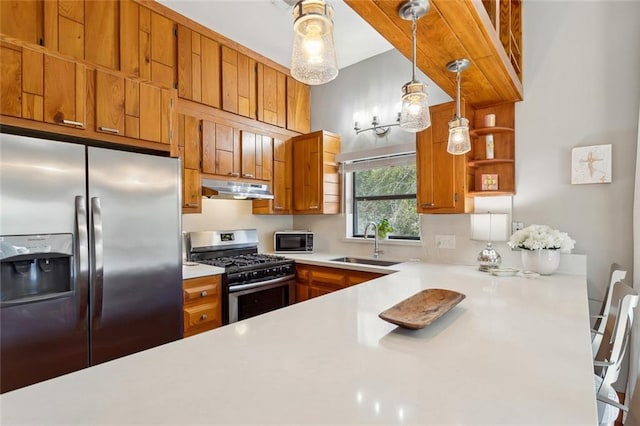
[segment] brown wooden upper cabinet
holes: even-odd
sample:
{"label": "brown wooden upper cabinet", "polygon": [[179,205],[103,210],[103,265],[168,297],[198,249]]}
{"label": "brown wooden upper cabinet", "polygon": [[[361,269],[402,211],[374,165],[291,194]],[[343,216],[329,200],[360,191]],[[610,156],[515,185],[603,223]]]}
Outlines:
{"label": "brown wooden upper cabinet", "polygon": [[241,141],[241,177],[248,179],[256,179],[260,180],[271,181],[272,177],[272,163],[273,151],[272,138],[251,132],[242,130],[240,133]]}
{"label": "brown wooden upper cabinet", "polygon": [[2,40],[0,62],[2,73],[0,83],[2,94],[0,104],[1,114],[16,117],[65,125],[77,128],[86,128],[86,67],[82,64],[51,54],[45,53],[43,49],[25,47]]}
{"label": "brown wooden upper cabinet", "polygon": [[170,144],[173,134],[174,118],[175,91],[164,89],[153,84],[127,78],[119,73],[96,70],[95,75],[96,131],[166,144]]}
{"label": "brown wooden upper cabinet", "polygon": [[256,87],[256,64],[255,60],[227,46],[222,45],[221,50],[222,107],[223,110],[253,119],[256,119],[256,101],[257,94]]}
{"label": "brown wooden upper cabinet", "polygon": [[240,167],[240,131],[232,126],[225,124],[212,122],[207,120],[202,120],[202,173],[213,174],[229,177],[239,177],[241,172]]}
{"label": "brown wooden upper cabinet", "polygon": [[220,109],[220,92],[221,78],[220,47],[219,43],[182,25],[178,25],[178,96],[182,98],[187,99]]}
{"label": "brown wooden upper cabinet", "polygon": [[182,160],[182,213],[200,213],[202,194],[200,168],[200,155],[201,137],[200,122],[198,119],[188,115],[178,114],[178,140],[179,156]]}
{"label": "brown wooden upper cabinet", "polygon": [[340,212],[340,178],[336,156],[340,151],[340,136],[326,131],[318,131],[292,138],[293,150],[293,214],[335,214]]}
{"label": "brown wooden upper cabinet", "polygon": [[167,88],[175,88],[177,84],[176,67],[177,63],[176,58],[176,25],[172,20],[130,0],[122,0],[118,2],[120,9],[120,52],[121,70],[126,73],[133,74]]}
{"label": "brown wooden upper cabinet", "polygon": [[291,214],[292,190],[292,140],[273,138],[273,176],[271,189],[274,196],[274,200],[253,200],[253,214]]}
{"label": "brown wooden upper cabinet", "polygon": [[286,87],[286,75],[262,63],[257,63],[257,120],[284,128],[286,125],[286,104],[287,100]]}
{"label": "brown wooden upper cabinet", "polygon": [[[416,143],[417,187],[417,209],[419,213],[463,213],[472,208],[471,200],[466,200],[466,155],[452,155],[447,152],[448,136],[448,122],[453,116],[455,112],[455,101],[430,107],[431,121],[431,126],[417,134]],[[466,117],[464,105],[461,105],[461,114]]]}
{"label": "brown wooden upper cabinet", "polygon": [[287,76],[287,129],[305,134],[310,132],[310,90],[309,86],[294,79],[293,77]]}
{"label": "brown wooden upper cabinet", "polygon": [[0,3],[0,32],[11,37],[33,44],[44,45],[44,27],[43,20],[44,10],[42,0],[2,0]]}

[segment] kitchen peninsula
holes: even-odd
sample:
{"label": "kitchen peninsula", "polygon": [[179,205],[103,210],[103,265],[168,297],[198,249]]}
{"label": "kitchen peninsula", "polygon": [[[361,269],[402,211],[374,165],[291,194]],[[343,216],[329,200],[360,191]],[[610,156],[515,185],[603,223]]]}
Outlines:
{"label": "kitchen peninsula", "polygon": [[[392,274],[321,297],[0,396],[2,424],[90,424],[94,425],[135,424],[334,424],[560,424],[583,425],[596,423],[596,406],[593,386],[586,279],[583,275],[560,274],[532,279],[517,277],[497,277],[477,271],[475,267],[407,262],[392,266]],[[378,318],[378,313],[425,288],[446,288],[464,293],[467,297],[451,311],[420,331],[403,330]]]}

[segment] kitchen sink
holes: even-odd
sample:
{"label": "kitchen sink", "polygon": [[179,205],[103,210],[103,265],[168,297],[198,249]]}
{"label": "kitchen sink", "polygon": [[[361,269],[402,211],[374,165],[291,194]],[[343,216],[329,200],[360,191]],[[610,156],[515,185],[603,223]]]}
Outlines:
{"label": "kitchen sink", "polygon": [[329,259],[330,261],[343,262],[357,264],[362,264],[380,266],[390,266],[395,265],[400,262],[388,261],[381,260],[375,259],[360,258],[352,257],[339,257],[341,258]]}

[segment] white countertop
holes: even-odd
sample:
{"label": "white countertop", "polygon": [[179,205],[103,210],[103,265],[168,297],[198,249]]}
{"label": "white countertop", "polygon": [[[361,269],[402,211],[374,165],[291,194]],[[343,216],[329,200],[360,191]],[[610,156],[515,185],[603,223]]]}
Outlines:
{"label": "white countertop", "polygon": [[[494,277],[469,266],[438,265],[410,262],[394,266],[397,272],[353,287],[130,356],[9,393],[0,396],[1,424],[89,424],[93,425],[162,424],[425,424],[540,425],[545,424],[596,425],[586,285],[585,276],[559,275],[529,279],[514,277]],[[425,288],[447,288],[467,294],[465,300],[423,330],[407,331],[377,318],[381,311]]]}
{"label": "white countertop", "polygon": [[201,277],[206,276],[223,274],[226,270],[223,268],[192,262],[184,262],[182,269],[183,280],[188,279]]}

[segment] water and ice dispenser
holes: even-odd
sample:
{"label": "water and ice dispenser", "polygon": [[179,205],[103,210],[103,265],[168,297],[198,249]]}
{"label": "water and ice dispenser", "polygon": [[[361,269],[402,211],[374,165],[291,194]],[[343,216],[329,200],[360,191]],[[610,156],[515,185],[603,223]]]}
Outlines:
{"label": "water and ice dispenser", "polygon": [[74,266],[73,259],[73,234],[42,234],[39,235],[0,236],[0,298],[2,306],[26,303],[66,296],[73,291]]}

